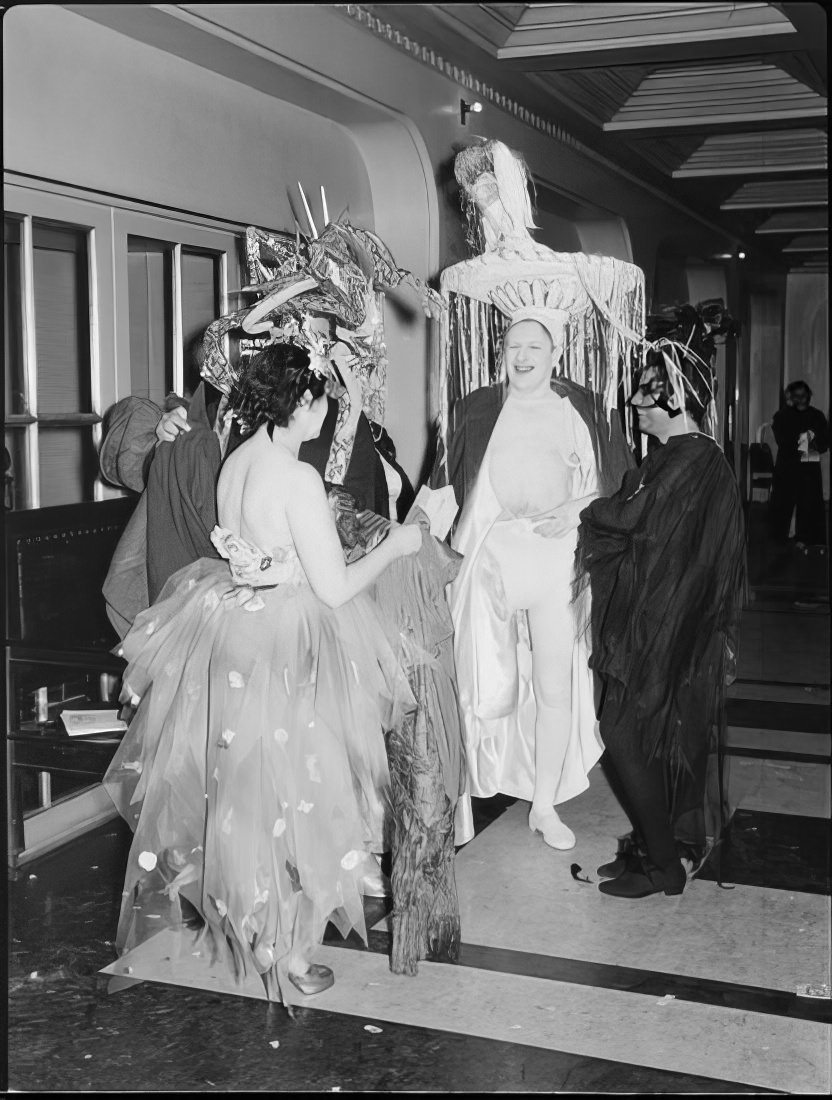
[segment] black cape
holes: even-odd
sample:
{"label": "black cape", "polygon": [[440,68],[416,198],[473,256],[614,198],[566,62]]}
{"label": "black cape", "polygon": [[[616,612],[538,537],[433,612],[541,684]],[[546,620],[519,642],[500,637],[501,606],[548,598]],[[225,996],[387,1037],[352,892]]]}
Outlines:
{"label": "black cape", "polygon": [[646,758],[666,759],[672,770],[690,770],[689,761],[698,756],[722,714],[726,677],[733,676],[745,575],[745,533],[739,493],[733,473],[714,440],[699,433],[673,437],[650,453],[639,469],[628,472],[621,488],[613,497],[596,499],[582,513],[576,557],[577,585],[590,581],[592,597],[592,654],[590,665],[604,682],[617,681],[625,688],[621,721],[632,723]]}

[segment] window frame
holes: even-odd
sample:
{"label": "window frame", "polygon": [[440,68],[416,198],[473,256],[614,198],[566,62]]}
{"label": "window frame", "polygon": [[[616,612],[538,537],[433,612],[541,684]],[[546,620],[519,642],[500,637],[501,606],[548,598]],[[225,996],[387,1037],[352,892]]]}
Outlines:
{"label": "window frame", "polygon": [[[131,394],[127,252],[128,236],[150,237],[174,245],[173,373],[174,389],[181,395],[184,383],[184,361],[182,339],[181,255],[183,248],[214,255],[219,261],[220,316],[230,311],[229,302],[243,284],[245,225],[164,208],[120,196],[104,195],[52,181],[29,179],[8,173],[4,191],[4,214],[21,222],[21,308],[23,371],[28,413],[5,415],[4,428],[24,432],[27,472],[23,509],[40,508],[38,422],[91,428],[94,448],[100,450],[103,415],[117,401]],[[87,233],[91,413],[37,416],[37,355],[34,324],[34,282],[32,236],[33,219],[56,222]],[[95,476],[92,499],[99,501],[125,495],[123,491]]]}
{"label": "window frame", "polygon": [[238,265],[239,235],[223,229],[197,225],[162,212],[148,213],[113,208],[114,270],[117,274],[115,306],[120,323],[116,335],[116,357],[120,392],[130,394],[130,370],[129,309],[127,270],[128,258],[128,237],[150,238],[171,244],[173,248],[172,279],[173,307],[173,391],[181,396],[184,385],[184,361],[182,343],[182,303],[181,260],[183,247],[215,255],[219,260],[220,282],[220,316],[228,312],[229,290],[229,267]]}
{"label": "window frame", "polygon": [[[100,447],[103,413],[107,406],[108,387],[102,384],[101,361],[113,347],[106,327],[101,324],[102,314],[112,316],[112,296],[100,272],[109,268],[112,234],[111,220],[99,205],[8,185],[5,190],[5,215],[20,221],[21,309],[23,372],[27,414],[5,414],[4,426],[13,430],[24,429],[27,467],[27,481],[24,498],[26,509],[40,508],[40,468],[38,442],[39,425],[91,427],[94,448]],[[90,413],[39,414],[37,391],[37,349],[35,327],[33,221],[53,222],[85,232],[87,244],[87,290],[89,335]],[[102,481],[96,476],[93,487],[93,500],[104,499]]]}

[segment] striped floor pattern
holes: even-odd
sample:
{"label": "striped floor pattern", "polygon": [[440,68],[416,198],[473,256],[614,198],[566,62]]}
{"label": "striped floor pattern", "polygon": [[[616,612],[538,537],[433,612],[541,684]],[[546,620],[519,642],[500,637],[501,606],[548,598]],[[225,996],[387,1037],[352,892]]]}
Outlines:
{"label": "striped floor pattern", "polygon": [[[826,1092],[830,1085],[830,1001],[798,995],[798,987],[830,981],[828,852],[829,790],[828,705],[768,684],[765,699],[755,694],[755,684],[737,683],[729,709],[729,800],[735,809],[721,885],[704,877],[693,882],[681,897],[623,901],[597,893],[595,868],[611,856],[614,839],[627,825],[598,765],[588,791],[561,808],[578,837],[578,846],[569,853],[554,852],[527,828],[528,804],[513,803],[457,855],[457,875],[464,943],[459,965],[425,961],[414,979],[389,973],[387,919],[378,921],[368,950],[330,939],[318,957],[336,971],[336,986],[306,1003],[315,1017],[340,1019],[364,1043],[397,1041],[401,1050],[431,1048],[440,1060],[452,1051],[468,1067],[467,1088],[485,1091]],[[159,953],[169,955],[167,981],[218,992],[241,993],[200,968],[200,959],[159,942],[149,967],[159,981]],[[421,1066],[395,1076],[396,1088],[451,1087],[445,1079],[427,1077]],[[141,978],[147,964],[134,956],[131,978]],[[242,992],[247,996],[264,997],[256,978]],[[106,970],[123,976],[125,960]]]}

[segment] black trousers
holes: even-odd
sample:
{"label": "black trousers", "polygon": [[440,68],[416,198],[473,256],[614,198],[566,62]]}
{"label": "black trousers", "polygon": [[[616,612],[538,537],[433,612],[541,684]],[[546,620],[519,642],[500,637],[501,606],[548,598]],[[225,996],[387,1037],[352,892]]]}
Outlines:
{"label": "black trousers", "polygon": [[638,837],[646,848],[650,861],[662,870],[678,866],[677,839],[698,849],[705,847],[705,794],[708,754],[707,737],[703,734],[700,751],[689,758],[690,770],[673,775],[665,761],[658,759],[648,760],[641,746],[641,731],[634,719],[634,706],[621,685],[613,682],[603,692],[600,710],[600,734],[606,750],[602,764],[611,786]]}
{"label": "black trousers", "polygon": [[783,540],[788,538],[792,517],[795,513],[795,540],[811,545],[826,545],[826,521],[820,463],[804,463],[789,461],[776,464],[773,479],[769,515],[770,526],[774,537]]}

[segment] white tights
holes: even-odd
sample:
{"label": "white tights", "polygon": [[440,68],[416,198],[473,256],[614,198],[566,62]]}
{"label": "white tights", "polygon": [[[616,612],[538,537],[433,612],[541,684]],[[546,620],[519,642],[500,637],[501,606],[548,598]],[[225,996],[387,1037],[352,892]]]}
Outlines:
{"label": "white tights", "polygon": [[532,809],[537,814],[551,813],[570,738],[572,702],[572,660],[576,626],[571,601],[571,584],[577,531],[557,540],[536,534],[528,521],[516,520],[497,524],[489,535],[489,543],[500,566],[508,610],[527,609],[532,648],[532,674],[536,708],[535,737],[535,776]]}

